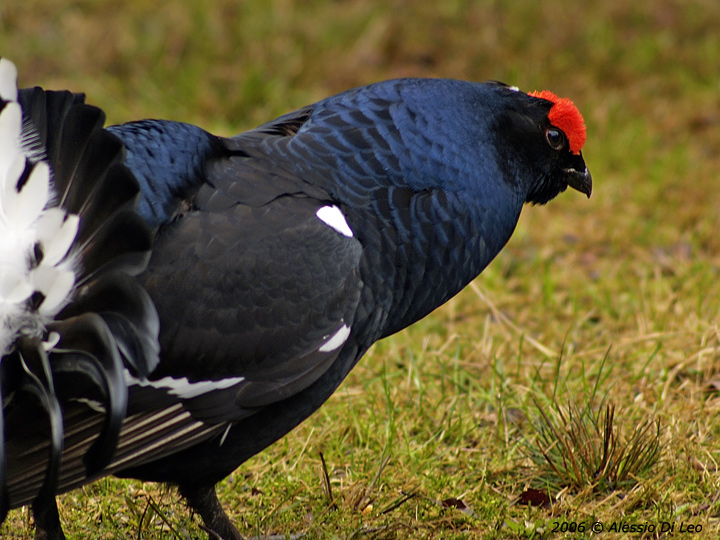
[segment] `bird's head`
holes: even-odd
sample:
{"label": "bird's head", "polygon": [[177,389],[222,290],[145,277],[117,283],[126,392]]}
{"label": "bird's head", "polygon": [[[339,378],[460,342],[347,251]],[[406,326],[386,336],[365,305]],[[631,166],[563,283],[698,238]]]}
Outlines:
{"label": "bird's head", "polygon": [[527,190],[526,203],[545,204],[569,186],[590,197],[592,190],[592,179],[584,160],[581,151],[586,139],[586,129],[582,115],[569,98],[560,98],[548,90],[526,94],[518,91],[511,98],[515,105],[507,108],[500,115],[500,131],[504,134],[499,149],[502,153],[502,145],[507,145],[513,157],[510,166],[515,166],[519,157]]}
{"label": "bird's head", "polygon": [[561,178],[571,187],[590,197],[592,190],[592,178],[582,156],[581,150],[586,140],[586,129],[582,115],[572,101],[567,98],[560,98],[552,92],[546,90],[539,92],[532,92],[528,95],[550,102],[551,106],[548,115],[549,127],[545,127],[545,138],[549,147],[558,153],[557,158],[560,165],[559,178]]}

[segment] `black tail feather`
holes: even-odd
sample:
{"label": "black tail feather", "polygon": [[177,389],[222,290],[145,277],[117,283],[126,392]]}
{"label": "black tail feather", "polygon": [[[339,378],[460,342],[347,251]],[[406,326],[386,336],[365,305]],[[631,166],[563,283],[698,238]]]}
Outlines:
{"label": "black tail feather", "polygon": [[[6,473],[7,468],[6,463],[5,434],[5,429],[4,414],[0,414],[0,524],[4,521],[10,506],[7,486]],[[3,371],[0,365],[0,404],[3,403]]]}
{"label": "black tail feather", "polygon": [[94,476],[112,459],[127,408],[127,388],[124,381],[122,360],[111,333],[103,318],[94,313],[85,313],[77,317],[63,321],[53,326],[54,330],[61,334],[61,339],[53,353],[53,374],[58,384],[58,391],[64,403],[80,399],[98,402],[105,412],[103,428],[98,437],[87,450],[84,460],[88,477]]}
{"label": "black tail feather", "polygon": [[57,483],[57,477],[60,467],[63,448],[63,419],[61,407],[54,386],[52,370],[46,353],[37,339],[31,339],[24,343],[18,355],[23,370],[27,376],[24,380],[21,390],[33,396],[40,404],[46,413],[48,426],[50,443],[45,478],[43,484],[36,497],[34,503],[40,506],[45,506],[53,501]]}

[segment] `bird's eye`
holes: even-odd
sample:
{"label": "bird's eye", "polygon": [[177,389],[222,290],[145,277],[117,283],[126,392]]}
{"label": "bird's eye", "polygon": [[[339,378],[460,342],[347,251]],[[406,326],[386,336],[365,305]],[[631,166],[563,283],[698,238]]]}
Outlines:
{"label": "bird's eye", "polygon": [[551,148],[555,150],[561,150],[565,146],[567,141],[565,136],[563,132],[556,129],[550,128],[545,131],[547,141]]}

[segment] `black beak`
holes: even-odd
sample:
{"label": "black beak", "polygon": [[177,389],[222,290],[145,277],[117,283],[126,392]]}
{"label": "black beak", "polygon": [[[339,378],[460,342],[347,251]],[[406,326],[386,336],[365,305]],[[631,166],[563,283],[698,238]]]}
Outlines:
{"label": "black beak", "polygon": [[580,153],[578,167],[565,169],[566,177],[568,186],[573,188],[582,193],[586,194],[589,199],[592,192],[592,177]]}

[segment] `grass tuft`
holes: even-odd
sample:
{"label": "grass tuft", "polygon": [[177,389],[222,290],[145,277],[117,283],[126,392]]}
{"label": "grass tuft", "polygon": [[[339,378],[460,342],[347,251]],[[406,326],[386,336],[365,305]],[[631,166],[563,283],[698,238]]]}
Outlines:
{"label": "grass tuft", "polygon": [[533,399],[537,414],[531,423],[535,438],[524,446],[527,456],[533,464],[532,484],[537,487],[545,487],[556,494],[566,488],[577,492],[588,490],[598,493],[629,489],[650,476],[662,453],[660,420],[648,417],[635,426],[628,435],[616,421],[616,406],[612,401],[602,400],[599,406],[595,407],[589,402],[582,406],[572,399],[564,406],[554,400],[546,403]]}

